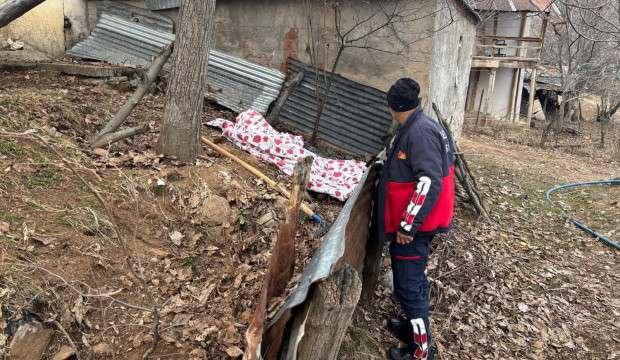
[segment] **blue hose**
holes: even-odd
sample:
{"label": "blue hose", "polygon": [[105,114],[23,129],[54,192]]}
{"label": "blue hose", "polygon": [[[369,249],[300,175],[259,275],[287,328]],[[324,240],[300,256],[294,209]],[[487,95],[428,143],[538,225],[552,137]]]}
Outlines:
{"label": "blue hose", "polygon": [[[585,186],[603,185],[614,186],[620,185],[620,178],[615,178],[617,179],[592,181],[588,182],[572,183],[558,185],[550,189],[546,193],[546,200],[552,205],[554,205],[550,195],[559,190],[568,189]],[[563,215],[573,223],[578,228],[596,238],[606,245],[616,249],[616,250],[620,250],[620,244],[601,234],[569,215],[562,209]]]}

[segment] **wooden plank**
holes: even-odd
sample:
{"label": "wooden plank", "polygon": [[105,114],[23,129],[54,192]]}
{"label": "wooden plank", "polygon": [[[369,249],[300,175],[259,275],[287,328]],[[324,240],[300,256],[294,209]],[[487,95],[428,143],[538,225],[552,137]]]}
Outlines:
{"label": "wooden plank", "polygon": [[525,61],[529,62],[538,63],[538,58],[530,58],[510,57],[498,57],[478,56],[474,56],[474,59],[488,60],[509,61]]}
{"label": "wooden plank", "polygon": [[101,65],[81,64],[58,62],[35,62],[31,63],[6,61],[8,62],[0,62],[0,70],[5,71],[46,71],[57,72],[70,75],[98,78],[116,77],[125,76],[132,76],[140,71],[139,69],[130,67]]}
{"label": "wooden plank", "polygon": [[541,39],[538,37],[523,37],[519,36],[519,37],[508,36],[486,35],[477,35],[478,38],[484,39],[505,40],[511,40],[527,42],[541,42]]}
{"label": "wooden plank", "polygon": [[[279,227],[278,234],[269,263],[268,271],[265,277],[258,302],[255,308],[251,322],[246,332],[247,348],[243,360],[257,360],[261,358],[261,344],[267,307],[270,301],[275,297],[282,296],[293,274],[295,263],[295,240],[299,218],[299,212],[306,189],[313,161],[313,157],[307,157],[297,162],[294,170],[291,190],[285,216],[286,222]],[[279,339],[281,340],[282,334],[278,332]]]}
{"label": "wooden plank", "polygon": [[498,58],[491,59],[487,58],[488,59],[473,59],[471,67],[474,68],[512,68],[529,69],[537,65],[539,61],[531,61],[511,60],[503,61]]}
{"label": "wooden plank", "polygon": [[[476,46],[483,48],[505,49],[520,49],[518,50],[525,49],[539,50],[543,47],[537,46],[533,47],[535,46],[517,45],[489,45],[479,44]],[[521,56],[517,56],[515,57],[519,57]]]}

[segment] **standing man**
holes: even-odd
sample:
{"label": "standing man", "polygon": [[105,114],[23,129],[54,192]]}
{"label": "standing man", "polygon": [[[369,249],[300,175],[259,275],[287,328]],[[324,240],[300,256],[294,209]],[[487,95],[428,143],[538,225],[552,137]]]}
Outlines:
{"label": "standing man", "polygon": [[378,187],[378,237],[389,241],[394,284],[394,294],[404,313],[406,319],[389,319],[388,328],[408,346],[403,348],[393,347],[389,350],[390,359],[433,359],[429,318],[429,284],[425,275],[431,242],[435,234],[449,230],[454,210],[454,158],[453,151],[445,131],[441,125],[424,114],[419,103],[420,86],[414,79],[404,78],[397,81],[388,91],[388,102],[393,118],[401,124],[387,152],[387,156]]}

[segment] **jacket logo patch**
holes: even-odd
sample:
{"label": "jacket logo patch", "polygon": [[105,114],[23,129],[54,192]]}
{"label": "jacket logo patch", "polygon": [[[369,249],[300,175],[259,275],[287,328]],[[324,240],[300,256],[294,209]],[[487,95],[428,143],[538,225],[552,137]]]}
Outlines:
{"label": "jacket logo patch", "polygon": [[401,150],[399,151],[397,156],[399,160],[406,160],[407,158],[407,154],[403,151]]}

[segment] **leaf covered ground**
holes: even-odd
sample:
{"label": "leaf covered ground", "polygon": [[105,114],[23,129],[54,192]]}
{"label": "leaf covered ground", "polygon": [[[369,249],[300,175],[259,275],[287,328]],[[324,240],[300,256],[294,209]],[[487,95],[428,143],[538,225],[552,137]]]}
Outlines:
{"label": "leaf covered ground", "polygon": [[[547,189],[559,183],[613,178],[620,175],[620,164],[606,159],[521,145],[477,133],[465,133],[461,146],[476,176],[492,214],[494,224],[483,224],[472,218],[470,209],[459,207],[453,229],[449,234],[436,238],[430,261],[432,327],[440,359],[617,359],[620,355],[620,288],[618,284],[620,277],[619,253],[582,233],[564,219],[559,209],[548,205],[544,196]],[[386,347],[398,344],[384,328],[385,318],[400,314],[384,281],[372,303],[359,308],[340,355],[345,359],[384,359]],[[566,199],[566,204],[586,221],[612,235],[618,234],[618,189],[603,188],[584,191],[589,195],[578,193],[587,202]]]}
{"label": "leaf covered ground", "polygon": [[[0,79],[0,300],[2,306],[0,348],[2,352],[18,326],[34,317],[57,332],[46,356],[51,358],[60,347],[69,343],[59,328],[65,329],[84,356],[97,355],[97,349],[114,349],[105,357],[119,359],[140,359],[155,341],[153,327],[158,324],[159,341],[152,358],[178,359],[237,358],[243,347],[243,336],[261,286],[286,201],[263,183],[227,159],[207,149],[196,165],[188,166],[155,155],[152,149],[163,110],[163,94],[149,95],[129,119],[128,125],[148,122],[155,128],[149,133],[115,145],[107,151],[89,149],[88,140],[130,94],[125,89],[74,77],[42,72],[3,73]],[[319,228],[304,219],[297,237],[297,274],[319,244],[315,234]],[[342,205],[337,201],[323,198],[312,206],[329,221],[334,219]],[[291,180],[224,142],[234,153],[285,184]],[[205,122],[217,116],[235,118],[230,113],[207,105]],[[104,201],[103,205],[70,168],[74,169],[98,190]],[[32,128],[51,148],[29,132]],[[207,131],[209,136],[217,139],[217,132]],[[53,147],[68,163],[62,162]],[[155,307],[161,319],[155,320]]]}
{"label": "leaf covered ground", "polygon": [[[100,352],[101,358],[138,359],[153,345],[154,306],[161,315],[158,332],[162,336],[153,357],[164,359],[214,359],[237,358],[244,347],[242,338],[269,259],[283,200],[233,163],[207,150],[205,159],[190,167],[156,156],[151,149],[163,109],[163,94],[149,95],[128,121],[129,126],[147,122],[153,125],[152,132],[115,145],[110,151],[92,151],[86,146],[90,137],[130,94],[120,87],[57,74],[32,72],[0,74],[0,129],[16,134],[33,128],[70,162],[75,170],[100,190],[108,206],[103,206],[89,190],[49,148],[30,135],[0,135],[0,326],[3,334],[11,334],[20,323],[34,316],[56,331],[46,356],[50,359],[61,346],[69,343],[57,324],[67,332],[84,356],[97,356],[98,350],[113,348],[112,353]],[[440,359],[565,359],[616,359],[619,355],[618,254],[580,232],[563,220],[560,210],[545,203],[544,192],[555,183],[617,177],[620,167],[608,158],[526,146],[476,133],[466,133],[461,144],[483,190],[494,221],[486,225],[473,218],[471,209],[460,204],[453,232],[436,239],[429,269],[432,285],[433,328]],[[384,318],[398,313],[387,285],[382,284],[372,302],[359,307],[340,355],[344,359],[384,358],[384,349],[394,343],[383,327]],[[618,234],[616,204],[602,193],[561,200],[580,216],[588,217],[612,235]],[[317,227],[304,223],[298,236],[297,273],[318,245],[314,235]],[[335,217],[341,204],[320,198],[315,204],[328,221]],[[245,154],[229,149],[284,183],[289,180]],[[233,117],[230,113],[208,105],[205,120],[216,116]],[[584,201],[592,203],[585,208],[579,205]]]}

